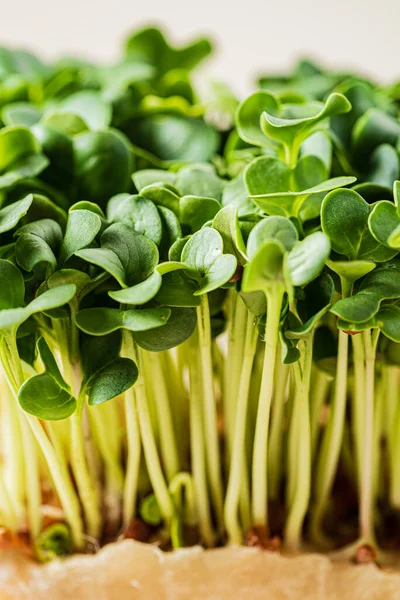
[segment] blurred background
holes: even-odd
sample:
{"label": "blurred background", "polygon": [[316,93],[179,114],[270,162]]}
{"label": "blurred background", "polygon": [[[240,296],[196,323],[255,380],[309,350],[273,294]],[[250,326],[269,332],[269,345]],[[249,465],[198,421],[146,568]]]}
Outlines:
{"label": "blurred background", "polygon": [[385,83],[400,76],[399,48],[400,0],[320,0],[245,0],[241,1],[213,0],[190,1],[186,0],[86,0],[3,0],[0,30],[2,44],[30,48],[42,52],[45,57],[53,58],[61,54],[82,54],[97,60],[110,61],[117,56],[123,39],[133,28],[150,23],[163,24],[176,42],[204,33],[212,36],[217,46],[215,57],[202,69],[230,83],[236,91],[242,94],[251,89],[257,73],[269,70],[278,72],[290,66],[298,56],[309,56],[317,58],[324,64],[341,68],[355,68]]}

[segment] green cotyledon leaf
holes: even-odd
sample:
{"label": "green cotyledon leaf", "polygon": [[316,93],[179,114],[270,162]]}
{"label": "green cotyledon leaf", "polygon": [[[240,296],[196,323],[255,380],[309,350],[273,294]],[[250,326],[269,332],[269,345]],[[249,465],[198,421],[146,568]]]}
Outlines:
{"label": "green cotyledon leaf", "polygon": [[254,93],[240,103],[236,111],[235,121],[239,135],[243,140],[253,145],[265,147],[274,147],[274,143],[263,133],[260,124],[261,115],[265,112],[272,114],[278,114],[280,103],[278,99],[271,93],[265,90],[261,90]]}
{"label": "green cotyledon leaf", "polygon": [[61,420],[67,418],[75,412],[77,404],[68,385],[64,380],[61,374],[51,351],[44,338],[40,338],[37,344],[37,348],[45,368],[45,372],[31,377],[23,383],[18,394],[18,400],[23,410],[43,420]]}
{"label": "green cotyledon leaf", "polygon": [[358,290],[354,295],[340,300],[333,305],[331,312],[338,316],[342,320],[351,323],[361,323],[369,320],[373,318],[379,310],[383,301],[400,298],[400,270],[395,267],[379,267],[372,271],[364,277]]}
{"label": "green cotyledon leaf", "polygon": [[90,406],[98,405],[117,397],[131,387],[137,379],[138,375],[138,370],[136,364],[129,358],[118,357],[110,363],[106,365],[98,371],[90,378],[85,387],[88,397],[88,402]]}
{"label": "green cotyledon leaf", "polygon": [[328,96],[325,104],[315,103],[315,115],[298,118],[281,118],[266,111],[262,113],[260,122],[263,133],[270,138],[289,147],[295,145],[299,147],[302,142],[310,135],[323,120],[332,116],[348,112],[351,110],[351,105],[347,98],[341,94],[333,93]]}
{"label": "green cotyledon leaf", "polygon": [[351,322],[347,322],[343,319],[339,319],[338,324],[339,328],[347,332],[357,333],[368,329],[375,328],[379,329],[387,338],[395,342],[400,343],[400,307],[387,304],[389,305],[382,305],[378,312],[370,319],[366,321],[358,323]]}
{"label": "green cotyledon leaf", "polygon": [[323,200],[321,210],[321,225],[324,232],[329,238],[334,251],[341,255],[347,256],[351,261],[358,260],[370,260],[378,262],[383,262],[395,256],[397,252],[386,247],[373,237],[368,226],[370,212],[374,209],[354,190],[343,189],[330,192]]}
{"label": "green cotyledon leaf", "polygon": [[113,332],[119,329],[126,329],[132,331],[143,331],[164,326],[168,322],[171,312],[169,308],[156,308],[134,309],[124,310],[112,308],[88,308],[78,312],[76,316],[76,322],[78,327],[87,334],[98,336],[102,336]]}
{"label": "green cotyledon leaf", "polygon": [[395,203],[383,200],[376,203],[369,216],[369,228],[374,238],[380,243],[390,248],[399,249],[400,251],[400,218]]}
{"label": "green cotyledon leaf", "polygon": [[220,234],[216,230],[209,227],[205,227],[194,234],[183,248],[181,260],[190,270],[190,276],[194,278],[197,282],[199,287],[194,295],[200,295],[209,292],[222,286],[232,277],[235,272],[237,265],[237,261],[234,255],[223,253],[223,240]]}
{"label": "green cotyledon leaf", "polygon": [[99,267],[114,277],[123,288],[130,287],[145,280],[154,270],[158,262],[158,252],[156,244],[143,235],[138,233],[130,226],[124,223],[115,223],[106,229],[101,237],[101,248],[88,248],[74,253],[79,257],[86,261]]}
{"label": "green cotyledon leaf", "polygon": [[301,286],[310,282],[320,274],[329,256],[331,248],[329,238],[322,232],[317,231],[311,234],[301,241],[296,243],[286,257],[285,269],[292,285],[297,286]]}
{"label": "green cotyledon leaf", "polygon": [[289,218],[278,216],[270,216],[259,221],[251,231],[247,243],[247,254],[250,259],[255,255],[259,247],[269,240],[277,240],[282,244],[286,251],[290,251],[298,240],[298,233],[296,228]]}

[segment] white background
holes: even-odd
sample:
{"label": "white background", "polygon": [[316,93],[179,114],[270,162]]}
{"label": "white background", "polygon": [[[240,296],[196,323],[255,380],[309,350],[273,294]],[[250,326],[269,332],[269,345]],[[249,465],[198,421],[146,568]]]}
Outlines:
{"label": "white background", "polygon": [[123,37],[136,26],[155,22],[164,23],[176,41],[183,41],[196,33],[210,33],[218,44],[217,56],[207,64],[206,71],[223,78],[241,92],[250,90],[255,74],[265,70],[287,68],[298,55],[318,56],[326,64],[341,67],[355,67],[385,82],[400,76],[400,0],[174,0],[0,0],[0,43],[28,47],[41,51],[47,58],[66,53],[85,54],[108,62],[117,56]]}

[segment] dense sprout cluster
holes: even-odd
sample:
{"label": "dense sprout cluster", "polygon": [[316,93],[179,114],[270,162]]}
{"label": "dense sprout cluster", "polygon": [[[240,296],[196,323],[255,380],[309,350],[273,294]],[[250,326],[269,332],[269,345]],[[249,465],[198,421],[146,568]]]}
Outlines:
{"label": "dense sprout cluster", "polygon": [[259,90],[240,102],[223,83],[214,83],[206,100],[193,89],[191,71],[212,51],[205,39],[175,49],[157,29],[146,28],[128,38],[122,60],[107,68],[68,58],[50,66],[27,52],[0,49],[0,280],[1,438],[0,517],[5,540],[28,540],[40,561],[125,536],[159,542],[165,548],[201,543],[207,546],[245,542],[276,548],[278,536],[288,548],[299,549],[302,539],[324,547],[356,542],[344,550],[351,556],[361,548],[391,545],[400,503],[400,277],[399,86],[383,88],[352,74],[327,72],[302,60],[288,77],[262,77]]}

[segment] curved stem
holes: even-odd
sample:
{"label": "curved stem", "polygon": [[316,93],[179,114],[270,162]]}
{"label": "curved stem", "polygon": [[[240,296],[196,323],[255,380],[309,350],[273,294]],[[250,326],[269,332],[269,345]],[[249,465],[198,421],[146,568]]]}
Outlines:
{"label": "curved stem", "polygon": [[84,389],[79,395],[77,401],[77,408],[74,414],[70,417],[71,435],[71,459],[72,467],[75,477],[77,486],[84,510],[89,535],[97,539],[100,533],[101,519],[99,501],[91,475],[89,471],[85,452],[84,441],[82,433],[82,417],[85,395]]}
{"label": "curved stem", "polygon": [[189,362],[188,360],[190,383],[190,445],[192,469],[197,505],[200,533],[207,547],[212,547],[215,543],[215,536],[212,525],[207,480],[205,446],[202,406],[202,386],[201,371],[198,364],[198,341],[196,331],[189,340],[188,350]]}
{"label": "curved stem", "polygon": [[352,397],[352,434],[355,451],[356,465],[356,469],[358,480],[358,488],[360,488],[361,469],[363,449],[364,429],[363,425],[364,413],[365,385],[365,367],[364,344],[363,334],[351,336],[353,353],[354,375],[354,389]]}
{"label": "curved stem", "polygon": [[124,397],[125,414],[127,438],[127,456],[125,480],[123,494],[123,523],[125,528],[127,528],[131,520],[135,517],[140,467],[141,447],[139,427],[137,413],[135,388],[131,388],[125,392]]}
{"label": "curved stem", "polygon": [[298,549],[300,542],[302,527],[309,503],[311,482],[311,450],[309,396],[311,371],[312,366],[313,340],[313,335],[311,334],[304,341],[304,357],[302,374],[300,371],[300,364],[294,363],[294,369],[297,387],[297,392],[295,400],[298,403],[300,419],[296,461],[297,465],[296,486],[294,491],[293,502],[290,509],[285,528],[285,539],[288,546],[293,550]]}
{"label": "curved stem", "polygon": [[240,377],[246,331],[247,311],[246,307],[239,294],[234,290],[232,290],[231,299],[231,310],[230,325],[228,337],[228,342],[227,359],[225,365],[225,371],[224,410],[225,434],[226,444],[227,464],[229,467],[234,435],[236,412],[237,407],[236,402],[236,396]]}
{"label": "curved stem", "polygon": [[336,373],[335,389],[330,411],[329,420],[324,433],[316,467],[315,494],[315,506],[312,513],[311,529],[315,539],[317,539],[321,531],[321,524],[332,488],[337,469],[344,430],[347,393],[348,344],[349,335],[339,330],[337,366]]}
{"label": "curved stem", "polygon": [[41,490],[37,448],[33,437],[23,413],[19,406],[17,398],[18,391],[24,381],[24,376],[21,363],[18,352],[15,335],[11,334],[5,338],[5,343],[6,351],[3,355],[3,364],[8,362],[11,372],[13,376],[14,388],[21,431],[21,436],[24,459],[25,489],[28,508],[28,520],[30,535],[33,540],[37,537],[40,532],[42,524],[41,511]]}
{"label": "curved stem", "polygon": [[279,331],[280,316],[284,291],[280,284],[276,284],[276,288],[266,291],[267,303],[267,316],[265,342],[265,351],[261,384],[255,431],[252,467],[252,516],[254,525],[268,525],[268,515],[267,504],[268,500],[267,483],[267,460],[268,434],[271,402],[273,391],[273,376],[275,365]]}
{"label": "curved stem", "polygon": [[134,346],[135,352],[135,361],[138,367],[139,372],[139,376],[135,386],[135,393],[138,419],[145,459],[150,480],[162,515],[165,521],[169,524],[173,516],[174,510],[173,504],[162,469],[155,438],[153,432],[151,418],[147,401],[145,385],[143,373],[143,361],[140,349]]}
{"label": "curved stem", "polygon": [[203,394],[203,413],[204,425],[207,437],[206,452],[207,466],[207,470],[210,483],[211,496],[215,510],[218,525],[222,530],[223,524],[223,489],[221,473],[220,454],[217,418],[217,410],[214,387],[213,375],[211,333],[209,305],[207,294],[201,295],[201,304],[197,309],[197,316],[200,358],[202,370]]}
{"label": "curved stem", "polygon": [[241,544],[243,539],[243,532],[238,517],[238,508],[242,486],[242,479],[243,471],[246,467],[245,458],[245,440],[249,392],[251,376],[258,335],[258,331],[254,319],[254,315],[248,312],[247,321],[246,334],[238,393],[231,463],[224,509],[224,513],[226,529],[231,543],[237,544]]}
{"label": "curved stem", "polygon": [[274,398],[272,407],[271,430],[268,450],[269,454],[269,477],[270,497],[278,500],[282,477],[283,455],[283,449],[284,447],[282,438],[283,434],[283,425],[285,413],[285,406],[287,387],[289,372],[289,365],[284,364],[278,360],[275,370],[275,387]]}
{"label": "curved stem", "polygon": [[182,471],[176,474],[170,483],[169,487],[170,493],[174,500],[174,504],[178,514],[182,515],[183,521],[187,525],[192,526],[196,525],[198,521],[197,515],[196,504],[195,491],[192,477],[190,473]]}
{"label": "curved stem", "polygon": [[374,414],[375,404],[374,400],[375,390],[375,365],[376,347],[379,334],[379,329],[377,330],[366,330],[364,333],[365,355],[365,372],[366,376],[365,383],[364,431],[364,437],[361,476],[360,499],[360,537],[365,541],[374,542],[373,495],[373,463],[374,441]]}
{"label": "curved stem", "polygon": [[320,427],[321,411],[328,397],[331,383],[331,378],[326,373],[319,369],[315,369],[314,374],[310,400],[311,405],[310,412],[311,445],[311,450],[312,458],[314,458],[318,441],[318,436]]}
{"label": "curved stem", "polygon": [[156,352],[148,352],[148,359],[152,374],[152,383],[155,401],[156,412],[159,425],[161,453],[167,477],[169,483],[180,469],[176,438],[166,382],[165,374],[162,362],[162,356]]}

